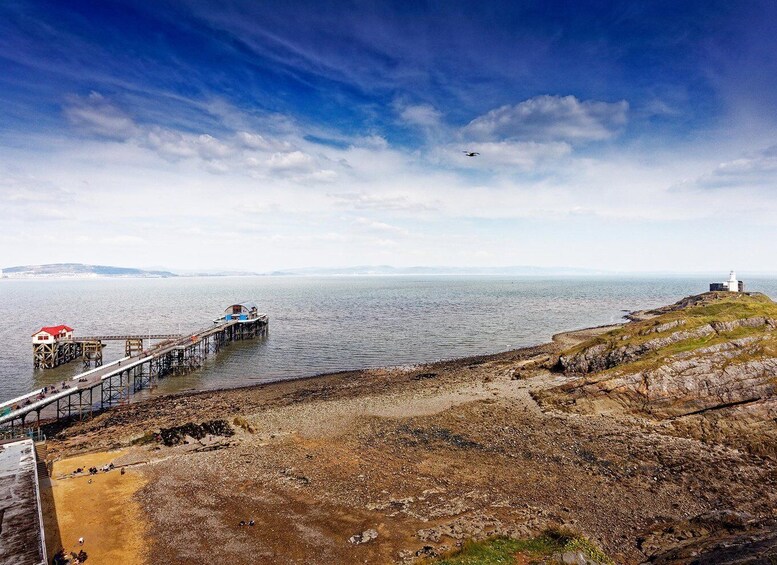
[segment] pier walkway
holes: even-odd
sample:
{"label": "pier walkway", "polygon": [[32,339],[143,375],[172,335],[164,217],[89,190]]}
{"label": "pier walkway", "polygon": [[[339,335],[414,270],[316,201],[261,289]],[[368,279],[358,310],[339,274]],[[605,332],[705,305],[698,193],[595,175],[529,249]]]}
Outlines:
{"label": "pier walkway", "polygon": [[12,429],[18,424],[23,428],[28,424],[27,419],[34,414],[35,422],[39,428],[41,419],[57,419],[64,417],[92,415],[93,411],[128,402],[131,395],[145,388],[152,388],[158,379],[169,375],[182,374],[192,371],[201,365],[205,358],[232,342],[267,335],[269,319],[264,313],[236,318],[228,315],[217,321],[214,325],[186,336],[166,339],[145,350],[79,374],[63,384],[39,389],[0,404],[0,426],[10,425]]}

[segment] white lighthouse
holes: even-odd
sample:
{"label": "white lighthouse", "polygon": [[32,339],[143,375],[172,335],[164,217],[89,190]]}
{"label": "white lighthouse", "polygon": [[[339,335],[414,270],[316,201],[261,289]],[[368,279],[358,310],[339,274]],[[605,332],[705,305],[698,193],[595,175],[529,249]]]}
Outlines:
{"label": "white lighthouse", "polygon": [[729,279],[727,282],[728,290],[732,292],[739,292],[739,281],[737,280],[735,271],[731,270]]}
{"label": "white lighthouse", "polygon": [[744,283],[738,280],[736,276],[736,272],[732,270],[729,277],[728,281],[721,283],[710,283],[710,291],[719,291],[740,292],[744,292]]}

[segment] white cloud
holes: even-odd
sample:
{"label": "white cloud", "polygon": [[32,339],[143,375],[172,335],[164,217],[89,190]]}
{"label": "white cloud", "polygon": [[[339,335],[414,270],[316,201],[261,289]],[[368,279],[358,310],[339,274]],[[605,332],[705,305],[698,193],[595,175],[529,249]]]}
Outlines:
{"label": "white cloud", "polygon": [[452,154],[456,154],[459,162],[464,165],[475,168],[509,167],[525,171],[533,170],[542,165],[556,162],[560,159],[568,156],[572,151],[571,145],[566,142],[552,142],[540,143],[529,141],[502,141],[500,142],[480,142],[475,147],[480,154],[476,157],[468,157],[455,146],[449,146],[445,149]]}
{"label": "white cloud", "polygon": [[773,190],[777,185],[777,145],[720,163],[712,170],[693,180],[680,183],[673,187],[677,190],[701,190],[758,189]]}
{"label": "white cloud", "polygon": [[139,129],[128,115],[110,103],[100,94],[92,91],[88,96],[84,97],[75,96],[69,97],[68,102],[63,111],[67,119],[78,128],[89,133],[117,140],[126,140],[137,134]]}
{"label": "white cloud", "polygon": [[202,134],[197,137],[196,141],[197,151],[202,158],[207,160],[221,158],[229,156],[232,152],[231,148],[215,138],[207,134]]}
{"label": "white cloud", "polygon": [[[95,256],[76,258],[87,262],[165,264],[174,257],[182,268],[214,268],[251,257],[253,270],[324,264],[540,263],[542,259],[609,266],[636,263],[635,248],[652,249],[647,261],[660,262],[678,241],[666,224],[716,226],[727,218],[744,239],[753,224],[773,230],[777,216],[777,197],[762,189],[758,199],[734,198],[727,190],[698,190],[701,182],[690,182],[696,190],[669,190],[682,179],[700,179],[711,186],[777,186],[777,149],[772,148],[729,160],[723,147],[697,154],[676,149],[636,154],[612,145],[593,147],[583,158],[574,152],[577,143],[616,134],[627,110],[570,99],[566,114],[563,99],[549,97],[542,111],[519,105],[472,120],[482,125],[491,120],[488,136],[470,146],[462,131],[460,144],[449,140],[412,150],[393,146],[378,131],[350,137],[323,129],[263,130],[249,116],[228,112],[236,126],[185,131],[159,125],[133,124],[125,143],[106,143],[105,134],[79,125],[96,136],[67,145],[54,138],[39,144],[49,157],[45,168],[39,168],[39,154],[17,147],[0,153],[0,195],[7,206],[0,208],[0,239],[8,264],[68,260],[73,249],[86,249]],[[623,243],[614,229],[601,238],[611,243],[604,252],[595,236],[606,223],[623,223]],[[228,251],[204,226],[227,225]],[[38,226],[60,238],[57,246],[34,236]],[[127,238],[128,233],[142,237],[154,233],[154,247]],[[108,240],[108,246],[83,246],[78,242]],[[462,148],[481,151],[478,158],[465,158]],[[339,139],[343,143],[322,145],[313,139]],[[89,108],[104,104],[116,108],[100,96]],[[22,174],[6,175],[12,165]],[[708,245],[711,254],[718,252],[717,243]],[[654,224],[662,227],[640,236]],[[86,213],[92,222],[79,221]]]}
{"label": "white cloud", "polygon": [[580,101],[574,96],[557,96],[543,95],[523,101],[513,106],[507,105],[493,110],[471,121],[462,131],[463,138],[478,141],[516,140],[523,141],[558,141],[579,142],[609,139],[618,133],[626,124],[629,105],[625,100],[612,103],[597,101]]}
{"label": "white cloud", "polygon": [[103,243],[113,245],[117,245],[121,246],[128,245],[142,245],[148,243],[145,239],[141,237],[132,235],[116,235],[103,240]]}
{"label": "white cloud", "polygon": [[194,157],[198,154],[194,136],[181,134],[182,133],[167,129],[158,127],[153,127],[146,135],[146,144],[163,157],[167,159],[177,159]]}
{"label": "white cloud", "polygon": [[437,126],[441,123],[442,113],[429,104],[421,104],[419,105],[408,105],[400,109],[399,114],[402,120],[410,124],[425,127],[432,127]]}
{"label": "white cloud", "polygon": [[427,211],[436,209],[440,205],[436,202],[421,199],[416,196],[412,197],[404,194],[371,194],[364,192],[349,192],[328,195],[337,205],[356,210],[408,211]]}
{"label": "white cloud", "polygon": [[[149,129],[139,141],[143,145],[151,149],[164,158],[170,160],[186,159],[198,157],[207,162],[230,157],[236,154],[237,150],[208,134],[195,135],[164,128],[154,127]],[[209,169],[220,170],[219,164],[206,163]]]}
{"label": "white cloud", "polygon": [[257,133],[253,133],[241,131],[236,134],[237,141],[245,148],[253,149],[270,152],[289,151],[294,148],[288,141],[269,138]]}
{"label": "white cloud", "polygon": [[271,169],[283,171],[301,171],[313,169],[316,163],[311,156],[298,150],[286,153],[277,152],[272,155],[267,162]]}
{"label": "white cloud", "polygon": [[366,229],[379,232],[383,232],[403,235],[407,235],[409,231],[394,225],[364,217],[359,217],[354,221],[357,225]]}
{"label": "white cloud", "polygon": [[296,179],[299,182],[303,182],[307,181],[315,183],[333,183],[339,178],[336,172],[330,169],[323,169],[307,174],[300,178]]}
{"label": "white cloud", "polygon": [[389,145],[387,140],[383,137],[379,135],[373,134],[365,137],[357,138],[354,142],[354,146],[374,149],[383,150],[388,149]]}

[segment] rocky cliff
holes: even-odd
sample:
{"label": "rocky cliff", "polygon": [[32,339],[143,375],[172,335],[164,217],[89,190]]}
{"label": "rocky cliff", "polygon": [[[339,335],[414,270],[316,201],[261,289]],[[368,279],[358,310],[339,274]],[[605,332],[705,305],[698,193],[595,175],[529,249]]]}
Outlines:
{"label": "rocky cliff", "polygon": [[556,368],[570,378],[566,383],[537,395],[540,402],[546,406],[587,413],[604,413],[642,416],[679,435],[730,444],[777,458],[777,305],[762,294],[706,293],[684,299],[674,305],[657,310],[632,314],[632,322],[588,341],[561,354]]}

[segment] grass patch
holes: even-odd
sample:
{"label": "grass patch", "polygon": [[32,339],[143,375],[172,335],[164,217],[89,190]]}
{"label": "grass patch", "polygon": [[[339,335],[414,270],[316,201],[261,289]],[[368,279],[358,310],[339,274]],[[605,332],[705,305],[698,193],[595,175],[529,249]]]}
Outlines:
{"label": "grass patch", "polygon": [[[564,356],[571,357],[597,345],[605,345],[608,350],[640,345],[649,341],[682,332],[690,332],[702,326],[716,322],[725,322],[760,317],[777,319],[777,303],[773,302],[766,295],[722,294],[709,296],[699,304],[664,313],[657,317],[639,322],[633,322],[595,337],[564,352]],[[749,336],[770,336],[766,327],[740,327],[729,331],[698,337],[691,337],[647,353],[641,358],[627,365],[621,365],[608,370],[641,370],[659,365],[667,358],[677,354]],[[654,329],[671,323],[682,319],[684,323],[659,332]],[[773,342],[772,338],[765,342]]]}
{"label": "grass patch", "polygon": [[589,558],[602,563],[609,564],[614,563],[596,545],[581,535],[563,528],[550,528],[538,537],[527,539],[515,539],[503,537],[498,537],[475,542],[468,542],[457,552],[441,559],[426,561],[426,563],[440,565],[501,565],[517,563],[518,554],[531,562],[569,551],[581,551]]}
{"label": "grass patch", "polygon": [[158,434],[156,432],[150,431],[141,436],[131,440],[130,444],[134,446],[146,445],[156,443]]}
{"label": "grass patch", "polygon": [[255,434],[256,430],[252,424],[244,417],[239,415],[234,417],[233,424],[238,427],[251,434]]}

